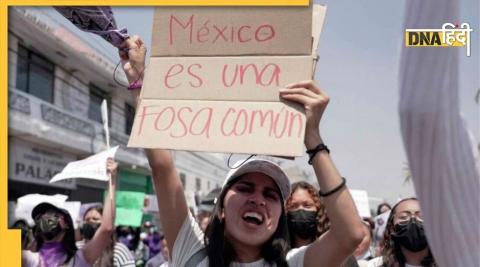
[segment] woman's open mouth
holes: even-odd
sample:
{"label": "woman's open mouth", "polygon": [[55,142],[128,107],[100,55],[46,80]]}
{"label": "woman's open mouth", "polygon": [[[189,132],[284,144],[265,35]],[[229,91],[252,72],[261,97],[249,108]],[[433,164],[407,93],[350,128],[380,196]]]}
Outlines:
{"label": "woman's open mouth", "polygon": [[250,224],[259,225],[263,224],[264,220],[263,216],[259,213],[250,211],[248,212],[247,212],[242,216],[243,220]]}

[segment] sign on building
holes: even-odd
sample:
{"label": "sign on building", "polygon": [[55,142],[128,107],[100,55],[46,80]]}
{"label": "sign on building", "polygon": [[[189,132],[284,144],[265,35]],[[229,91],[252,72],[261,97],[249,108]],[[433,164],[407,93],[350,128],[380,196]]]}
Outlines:
{"label": "sign on building", "polygon": [[34,144],[15,138],[9,138],[9,179],[17,181],[39,184],[54,187],[59,187],[69,189],[76,189],[76,184],[74,180],[66,180],[50,185],[49,180],[58,173],[70,162],[76,160],[75,156],[71,154],[47,148]]}

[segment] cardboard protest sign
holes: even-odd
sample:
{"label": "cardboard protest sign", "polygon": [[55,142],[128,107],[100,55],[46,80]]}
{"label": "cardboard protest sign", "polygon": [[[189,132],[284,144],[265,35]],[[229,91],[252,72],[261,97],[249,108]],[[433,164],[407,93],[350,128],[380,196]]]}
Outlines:
{"label": "cardboard protest sign", "polygon": [[360,216],[363,217],[371,217],[370,206],[369,207],[368,195],[367,191],[363,190],[351,190],[353,189],[349,190],[351,194],[355,204]]}
{"label": "cardboard protest sign", "polygon": [[323,5],[314,4],[313,7],[312,29],[313,42],[312,49],[313,53],[318,53],[318,49],[320,36],[322,31],[326,13],[327,7]]}
{"label": "cardboard protest sign", "polygon": [[144,200],[144,204],[143,211],[147,213],[154,213],[159,212],[157,199],[156,196],[157,195],[146,195]]}
{"label": "cardboard protest sign", "polygon": [[219,100],[252,101],[279,101],[278,89],[294,81],[310,80],[312,76],[313,62],[312,56],[289,56],[275,57],[197,57],[151,58],[145,77],[141,95],[142,99]]}
{"label": "cardboard protest sign", "polygon": [[374,241],[377,242],[383,238],[383,236],[389,216],[391,211],[390,210],[376,216],[374,219],[375,224],[374,233]]}
{"label": "cardboard protest sign", "polygon": [[152,36],[152,57],[167,56],[178,56],[237,55],[310,55],[312,40],[311,31],[312,23],[311,18],[312,10],[310,6],[301,7],[172,7],[159,7],[155,8]]}
{"label": "cardboard protest sign", "polygon": [[128,191],[117,191],[116,194],[116,206],[131,209],[136,209],[140,210],[144,208],[144,203],[145,193],[140,192]]}
{"label": "cardboard protest sign", "polygon": [[108,181],[109,177],[106,170],[106,162],[109,157],[113,158],[115,156],[118,146],[113,147],[113,148],[106,150],[82,160],[68,163],[66,167],[59,173],[53,177],[50,181],[51,183],[66,179],[79,178],[85,178],[103,181]]}
{"label": "cardboard protest sign", "polygon": [[145,193],[140,192],[120,191],[116,191],[116,212],[115,225],[124,225],[136,227],[140,227],[143,214],[144,201],[145,197]]}
{"label": "cardboard protest sign", "polygon": [[125,226],[140,227],[142,222],[143,214],[142,210],[135,210],[118,207],[116,209],[115,225],[118,226],[120,225]]}
{"label": "cardboard protest sign", "polygon": [[[257,154],[262,154],[289,157],[302,155],[305,129],[305,117],[303,109],[291,103],[285,103],[280,100],[278,90],[290,83],[312,79],[314,67],[313,45],[317,44],[312,35],[320,35],[326,8],[316,8],[316,14],[312,14],[312,7],[194,7],[158,7],[155,12],[152,40],[152,56],[145,75],[141,96],[128,146],[150,148],[162,148],[197,151]],[[319,24],[312,28],[312,20]]]}
{"label": "cardboard protest sign", "polygon": [[303,147],[298,144],[303,144],[305,129],[305,116],[299,108],[278,102],[196,101],[180,100],[176,101],[144,99],[137,108],[136,119],[133,125],[129,143],[130,146],[151,148],[158,147],[185,150],[217,152],[224,151],[227,147],[229,152],[238,153],[272,154],[282,156],[299,156],[303,154]]}

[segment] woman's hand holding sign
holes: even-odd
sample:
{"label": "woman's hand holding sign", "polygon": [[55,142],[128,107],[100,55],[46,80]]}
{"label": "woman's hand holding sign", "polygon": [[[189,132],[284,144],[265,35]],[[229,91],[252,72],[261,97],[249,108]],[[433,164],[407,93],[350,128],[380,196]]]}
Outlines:
{"label": "woman's hand holding sign", "polygon": [[328,95],[316,85],[314,81],[310,80],[311,81],[304,81],[287,85],[284,89],[279,90],[281,98],[299,103],[304,106],[306,117],[306,121],[305,144],[308,150],[322,142],[319,131],[319,127],[320,121],[329,101]]}
{"label": "woman's hand holding sign", "polygon": [[[136,36],[131,37],[123,42],[119,50],[119,55],[121,59],[123,68],[130,85],[129,88],[130,89],[132,85],[141,85],[132,89],[140,89],[143,82],[143,77],[145,69],[145,59],[147,50],[145,45],[143,41],[140,37],[135,35]],[[132,93],[137,103],[139,98],[140,90],[132,90]]]}

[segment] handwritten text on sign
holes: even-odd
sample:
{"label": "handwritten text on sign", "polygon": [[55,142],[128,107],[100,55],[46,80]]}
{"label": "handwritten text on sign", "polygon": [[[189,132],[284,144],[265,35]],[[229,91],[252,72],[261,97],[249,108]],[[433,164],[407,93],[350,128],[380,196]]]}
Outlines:
{"label": "handwritten text on sign", "polygon": [[302,145],[304,136],[305,120],[304,114],[298,109],[279,102],[245,102],[195,101],[181,100],[175,101],[142,99],[137,109],[136,117],[130,138],[129,146],[151,148],[155,147],[172,148],[182,150],[191,150],[215,152],[226,152],[241,153],[269,154],[283,156],[298,156],[302,154]]}
{"label": "handwritten text on sign", "polygon": [[312,56],[305,56],[291,57],[286,56],[282,57],[192,57],[180,58],[152,58],[146,74],[142,91],[142,98],[173,99],[231,100],[242,101],[279,101],[278,89],[292,82],[311,79],[312,75]]}
{"label": "handwritten text on sign", "polygon": [[287,8],[277,7],[237,7],[233,8],[221,7],[210,8],[194,7],[158,7],[155,9],[152,42],[152,56],[209,55],[295,55],[310,55],[312,42],[311,29],[311,18],[312,14],[311,7],[291,7]]}

